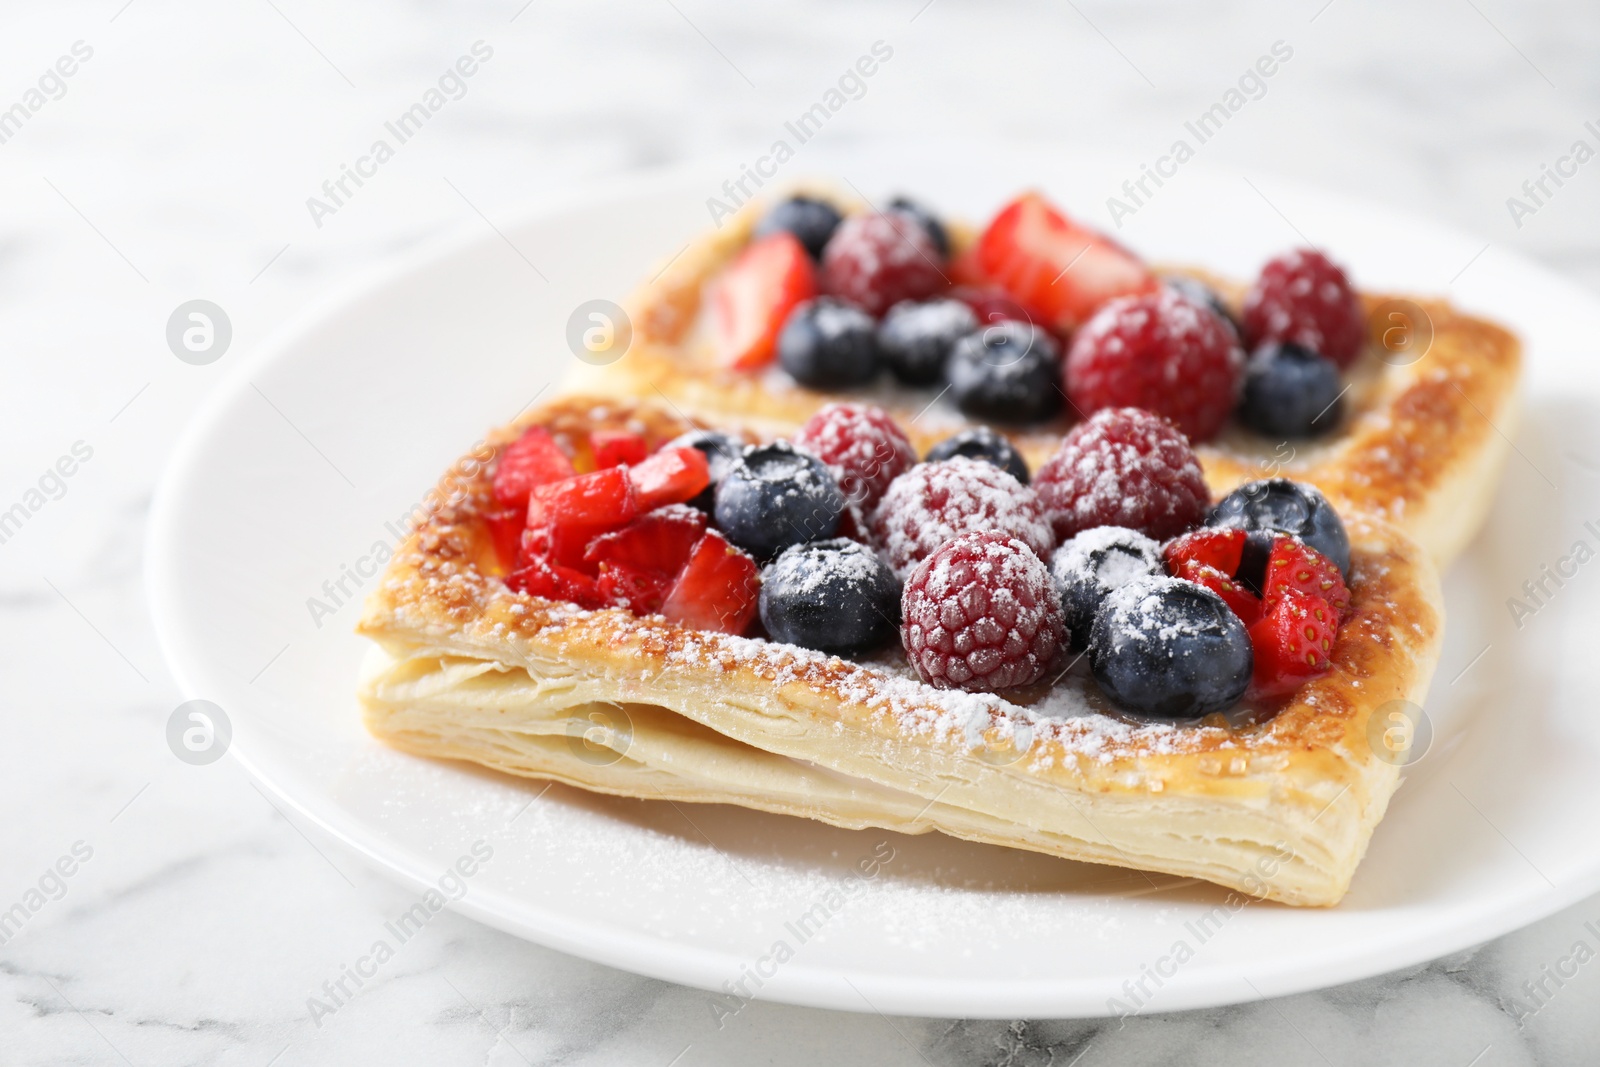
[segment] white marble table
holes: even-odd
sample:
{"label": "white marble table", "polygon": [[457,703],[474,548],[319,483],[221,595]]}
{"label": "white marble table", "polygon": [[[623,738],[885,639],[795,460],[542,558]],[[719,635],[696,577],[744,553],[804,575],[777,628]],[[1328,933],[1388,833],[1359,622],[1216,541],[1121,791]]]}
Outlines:
{"label": "white marble table", "polygon": [[[1467,227],[1600,286],[1600,164],[1590,164],[1517,220],[1506,206],[1600,116],[1600,11],[1592,3],[1449,0],[1397,10],[1376,0],[1214,3],[1206,14],[1176,0],[981,5],[945,0],[773,7],[680,0],[556,5],[518,0],[311,3],[306,0],[100,0],[7,6],[0,41],[0,110],[22,102],[25,114],[0,127],[0,506],[41,504],[0,545],[0,619],[7,742],[0,751],[0,909],[29,898],[40,905],[0,948],[0,1064],[396,1064],[631,1063],[1105,1064],[1159,1062],[1497,1065],[1596,1062],[1600,1036],[1600,966],[1585,966],[1524,1019],[1514,1003],[1600,919],[1600,897],[1483,947],[1399,974],[1259,1005],[1115,1022],[932,1022],[754,1004],[718,1030],[704,994],[587,964],[446,914],[385,975],[319,1028],[305,1002],[333,965],[323,947],[331,933],[392,911],[405,893],[278,815],[229,761],[196,769],[172,758],[162,728],[177,699],[144,612],[140,570],[144,521],[153,484],[182,424],[229,364],[186,366],[167,350],[164,323],[179,302],[204,296],[228,309],[239,351],[354,272],[449,227],[481,225],[550,189],[713,152],[750,160],[876,39],[891,42],[896,58],[825,130],[832,143],[977,130],[1117,145],[1152,159],[1278,40],[1294,57],[1204,151],[1216,162],[1292,175]],[[305,202],[365,151],[371,135],[480,40],[493,50],[456,99],[318,226]],[[80,441],[93,455],[35,499],[27,492]]]}

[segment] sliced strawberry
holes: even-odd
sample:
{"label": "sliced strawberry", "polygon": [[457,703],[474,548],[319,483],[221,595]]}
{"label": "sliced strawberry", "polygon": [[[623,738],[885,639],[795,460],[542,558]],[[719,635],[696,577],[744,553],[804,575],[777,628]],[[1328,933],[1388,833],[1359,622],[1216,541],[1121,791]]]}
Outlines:
{"label": "sliced strawberry", "polygon": [[640,516],[622,529],[599,536],[588,544],[584,557],[589,563],[621,565],[633,569],[651,571],[670,577],[676,575],[687,561],[692,550],[707,528],[707,516],[699,510],[680,505],[672,505],[656,509]]}
{"label": "sliced strawberry", "polygon": [[692,499],[710,484],[711,475],[705,453],[694,447],[680,447],[661,450],[639,463],[627,469],[641,511],[648,511],[666,504],[682,503]]}
{"label": "sliced strawberry", "polygon": [[599,531],[589,527],[577,526],[560,527],[547,524],[523,529],[516,566],[524,566],[531,559],[536,557],[592,576],[598,572],[597,564],[585,560],[586,548]]}
{"label": "sliced strawberry", "polygon": [[530,495],[527,525],[531,530],[546,527],[589,530],[595,533],[619,527],[632,520],[640,509],[635,497],[634,486],[627,468],[610,468],[568,478],[563,481],[538,486]]}
{"label": "sliced strawberry", "polygon": [[1173,576],[1193,581],[1217,593],[1247,627],[1255,623],[1261,614],[1262,601],[1241,584],[1222,570],[1196,559],[1180,560],[1175,566],[1169,562],[1169,571]]}
{"label": "sliced strawberry", "polygon": [[716,531],[708,530],[699,541],[662,605],[661,613],[669,619],[691,628],[735,634],[743,633],[757,611],[760,586],[759,568],[748,554],[732,546]]}
{"label": "sliced strawberry", "polygon": [[503,449],[493,479],[492,487],[496,500],[503,505],[517,507],[525,506],[534,487],[570,478],[574,473],[572,462],[544,427],[530,427],[520,438]]}
{"label": "sliced strawberry", "polygon": [[636,614],[646,615],[658,613],[673,581],[671,576],[652,571],[639,569],[617,564],[603,564],[596,583],[599,595],[609,604],[627,608]]}
{"label": "sliced strawberry", "polygon": [[1201,527],[1172,539],[1163,548],[1163,557],[1169,572],[1175,576],[1188,577],[1179,573],[1179,566],[1193,562],[1213,568],[1230,579],[1238,574],[1246,540],[1246,531],[1238,529],[1211,527]]}
{"label": "sliced strawberry", "polygon": [[483,517],[496,552],[503,565],[511,566],[517,558],[524,529],[526,524],[524,511],[520,508],[508,507],[485,510]]}
{"label": "sliced strawberry", "polygon": [[762,367],[774,359],[777,336],[793,307],[816,294],[816,278],[812,260],[799,240],[785,230],[759,239],[747,246],[719,276],[710,295],[711,321],[717,359],[723,366],[744,370]]}
{"label": "sliced strawberry", "polygon": [[1041,310],[1050,326],[1069,331],[1086,321],[1101,304],[1116,296],[1156,292],[1160,282],[1138,258],[1105,235],[1077,224],[1059,212],[1037,193],[1029,192],[1008,204],[991,222],[976,244],[976,265],[981,272],[1025,306]]}
{"label": "sliced strawberry", "polygon": [[1267,602],[1263,616],[1248,629],[1254,652],[1254,687],[1260,695],[1282,695],[1295,689],[1309,679],[1327,671],[1332,666],[1331,655],[1338,630],[1338,612],[1320,597],[1287,588],[1275,600]]}
{"label": "sliced strawberry", "polygon": [[1351,602],[1350,593],[1336,565],[1317,550],[1291,536],[1279,535],[1274,540],[1267,562],[1265,576],[1262,583],[1264,602],[1269,606],[1290,590],[1321,597],[1337,611],[1339,621],[1349,615]]}
{"label": "sliced strawberry", "polygon": [[614,430],[597,430],[590,434],[590,443],[597,469],[604,469],[618,466],[635,464],[645,459],[650,451],[644,436],[628,431]]}
{"label": "sliced strawberry", "polygon": [[594,579],[580,572],[537,556],[524,558],[517,569],[506,576],[506,584],[513,590],[548,599],[565,601],[592,610],[606,605],[606,601],[601,595]]}

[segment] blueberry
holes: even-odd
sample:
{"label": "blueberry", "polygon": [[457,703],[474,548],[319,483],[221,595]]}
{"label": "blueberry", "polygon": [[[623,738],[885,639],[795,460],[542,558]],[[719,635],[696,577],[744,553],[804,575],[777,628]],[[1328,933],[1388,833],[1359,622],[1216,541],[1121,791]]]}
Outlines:
{"label": "blueberry", "polygon": [[1241,398],[1236,414],[1244,425],[1264,435],[1283,438],[1309,437],[1330,432],[1341,420],[1343,387],[1337,365],[1308,348],[1292,342],[1266,342],[1258,348],[1247,363]]}
{"label": "blueberry", "polygon": [[827,296],[800,304],[790,313],[778,338],[778,356],[781,366],[799,383],[815,389],[836,389],[864,384],[875,378],[880,368],[874,318],[855,306]]}
{"label": "blueberry", "polygon": [[908,216],[924,229],[942,257],[949,258],[951,250],[948,234],[943,224],[936,215],[923,206],[905,196],[897,196],[889,203],[889,209]]}
{"label": "blueberry", "polygon": [[1167,287],[1176,291],[1192,302],[1215,312],[1232,328],[1237,337],[1243,336],[1240,326],[1232,311],[1218,293],[1208,285],[1193,277],[1175,274],[1166,276],[1163,280]]}
{"label": "blueberry", "polygon": [[901,584],[888,567],[869,547],[843,537],[789,547],[763,570],[759,604],[762,622],[769,636],[775,640],[828,652],[851,653],[872,650],[897,634],[900,616]]}
{"label": "blueberry", "polygon": [[1342,521],[1323,495],[1315,487],[1283,478],[1274,478],[1250,482],[1234,490],[1212,509],[1206,520],[1206,525],[1255,531],[1270,531],[1295,536],[1330,559],[1347,578],[1350,566],[1350,553],[1348,537]]}
{"label": "blueberry", "polygon": [[953,401],[964,414],[992,421],[1018,423],[1039,422],[1057,413],[1060,407],[1059,376],[1060,351],[1055,341],[1043,330],[1021,321],[1000,321],[962,339],[953,348],[945,369]]}
{"label": "blueberry", "polygon": [[712,482],[688,504],[708,513],[713,509],[715,491],[731,466],[742,454],[746,444],[729,434],[712,430],[694,430],[681,435],[666,444],[663,448],[682,447],[692,447],[701,451],[707,458]]}
{"label": "blueberry", "polygon": [[1128,714],[1164,719],[1190,720],[1229,708],[1245,693],[1253,673],[1253,651],[1245,625],[1216,593],[1192,582],[1162,575],[1136,579],[1106,596],[1093,624],[1088,649],[1091,671],[1112,704]]}
{"label": "blueberry", "polygon": [[819,259],[825,246],[842,219],[841,213],[832,205],[822,200],[805,196],[794,196],[776,205],[756,225],[753,237],[760,238],[778,232],[786,231],[795,235],[813,259]]}
{"label": "blueberry", "polygon": [[1060,594],[1072,651],[1080,651],[1087,646],[1096,614],[1106,596],[1135,579],[1165,573],[1158,543],[1137,531],[1115,526],[1100,526],[1081,532],[1060,546],[1051,558],[1051,572]]}
{"label": "blueberry", "polygon": [[882,359],[897,379],[909,385],[928,385],[941,379],[951,348],[962,338],[973,332],[978,326],[977,317],[965,303],[952,299],[938,299],[925,302],[903,301],[891,307],[878,327],[877,338]]}
{"label": "blueberry", "polygon": [[715,493],[714,520],[727,539],[760,559],[771,559],[788,547],[834,536],[845,505],[845,497],[827,467],[818,459],[782,440],[768,445],[747,447],[737,462],[730,465]]}
{"label": "blueberry", "polygon": [[935,444],[924,457],[928,461],[938,461],[960,456],[988,462],[1012,475],[1020,484],[1027,485],[1031,479],[1025,460],[1008,439],[986,426],[980,426],[964,430]]}

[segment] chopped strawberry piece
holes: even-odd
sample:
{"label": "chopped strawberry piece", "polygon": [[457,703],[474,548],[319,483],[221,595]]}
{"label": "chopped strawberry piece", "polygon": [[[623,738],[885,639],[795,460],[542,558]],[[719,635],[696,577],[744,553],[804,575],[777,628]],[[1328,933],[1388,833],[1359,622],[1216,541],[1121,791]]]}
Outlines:
{"label": "chopped strawberry piece", "polygon": [[483,518],[496,552],[503,565],[512,565],[517,558],[526,521],[522,508],[491,508],[483,513]]}
{"label": "chopped strawberry piece", "polygon": [[639,615],[647,615],[659,612],[673,581],[671,575],[610,563],[603,565],[596,584],[599,596],[612,606],[625,607]]}
{"label": "chopped strawberry piece", "polygon": [[571,461],[544,427],[534,426],[502,450],[492,483],[495,499],[503,505],[521,507],[526,505],[531,491],[538,486],[571,478],[575,472]]}
{"label": "chopped strawberry piece", "polygon": [[1049,324],[1059,330],[1070,330],[1085,322],[1105,301],[1118,296],[1156,292],[1160,282],[1137,257],[1104,235],[1077,224],[1059,212],[1039,194],[1029,192],[1012,201],[991,222],[976,244],[976,265],[983,275],[1001,286],[1024,306],[1040,309]]}
{"label": "chopped strawberry piece", "polygon": [[711,474],[705,453],[694,447],[665,448],[627,470],[641,511],[648,511],[666,504],[682,503],[692,499],[710,484]]}
{"label": "chopped strawberry piece", "polygon": [[1338,630],[1338,611],[1320,597],[1288,589],[1266,604],[1263,616],[1248,629],[1254,652],[1254,688],[1260,695],[1281,695],[1292,691],[1309,679],[1325,672],[1332,666],[1331,655]]}
{"label": "chopped strawberry piece", "polygon": [[759,569],[750,555],[731,545],[716,531],[708,530],[699,541],[662,605],[661,613],[669,619],[692,628],[740,635],[748,627],[757,610],[760,586]]}
{"label": "chopped strawberry piece", "polygon": [[590,445],[594,455],[596,468],[602,469],[639,463],[649,455],[649,447],[643,436],[629,431],[611,430],[598,430],[590,433]]}
{"label": "chopped strawberry piece", "polygon": [[1217,593],[1248,628],[1261,616],[1262,602],[1241,583],[1220,569],[1197,559],[1180,560],[1176,565],[1169,561],[1169,571],[1173,576],[1195,582]]}
{"label": "chopped strawberry piece", "polygon": [[586,548],[596,535],[597,531],[588,527],[578,526],[561,527],[545,524],[523,530],[516,566],[521,567],[530,559],[536,557],[591,575],[597,573],[597,565],[585,560]]}
{"label": "chopped strawberry piece", "polygon": [[587,529],[596,533],[622,526],[633,519],[640,509],[635,497],[634,484],[627,468],[610,468],[568,478],[564,481],[542,485],[534,489],[530,497],[527,524],[530,529],[545,527],[572,529]]}
{"label": "chopped strawberry piece", "polygon": [[606,605],[594,579],[580,572],[537,556],[524,558],[517,569],[507,575],[505,582],[512,590],[543,598],[569,602],[588,609],[595,609]]}
{"label": "chopped strawberry piece", "polygon": [[759,368],[773,361],[777,337],[792,308],[817,294],[814,264],[800,241],[785,230],[759,239],[744,249],[717,279],[710,297],[711,319],[717,360],[724,366],[743,370]]}
{"label": "chopped strawberry piece", "polygon": [[1265,575],[1262,583],[1263,599],[1269,609],[1274,602],[1290,590],[1322,598],[1337,611],[1337,623],[1349,614],[1351,601],[1350,594],[1337,566],[1320,552],[1294,537],[1280,535],[1275,538],[1267,560]]}
{"label": "chopped strawberry piece", "polygon": [[629,568],[651,571],[671,577],[680,571],[707,527],[707,516],[699,510],[680,505],[672,505],[656,509],[640,516],[622,529],[599,536],[588,544],[583,558],[590,563],[622,565]]}
{"label": "chopped strawberry piece", "polygon": [[1180,577],[1188,577],[1179,573],[1179,568],[1184,564],[1194,562],[1213,568],[1231,579],[1238,574],[1246,539],[1246,531],[1239,529],[1212,527],[1201,527],[1174,538],[1163,547],[1163,558],[1170,574]]}

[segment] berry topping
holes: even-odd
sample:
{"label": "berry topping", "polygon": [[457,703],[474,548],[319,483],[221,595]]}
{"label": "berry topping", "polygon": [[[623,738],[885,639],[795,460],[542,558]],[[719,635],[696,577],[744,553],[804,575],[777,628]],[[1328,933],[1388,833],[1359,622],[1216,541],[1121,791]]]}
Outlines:
{"label": "berry topping", "polygon": [[778,358],[782,367],[800,384],[819,390],[847,388],[870,382],[880,370],[874,319],[853,305],[832,298],[822,297],[802,304],[795,308],[784,324],[777,343]]}
{"label": "berry topping", "polygon": [[525,555],[518,567],[505,577],[505,584],[514,591],[547,599],[565,601],[586,609],[595,609],[607,606],[609,598],[601,594],[595,579],[575,569],[553,562],[541,555]]}
{"label": "berry topping", "polygon": [[1335,623],[1340,621],[1350,612],[1351,600],[1349,591],[1337,567],[1324,555],[1298,539],[1284,535],[1277,535],[1269,555],[1262,584],[1264,602],[1269,607],[1291,591],[1317,597],[1328,603],[1335,610]]}
{"label": "berry topping", "polygon": [[[1342,576],[1348,576],[1350,565],[1349,541],[1344,525],[1332,507],[1315,487],[1281,478],[1249,482],[1230,493],[1212,509],[1206,520],[1206,525],[1256,531],[1268,531],[1297,537],[1333,562]],[[1242,564],[1240,576],[1251,581],[1248,566]]]}
{"label": "berry topping", "polygon": [[823,200],[801,195],[796,195],[775,205],[754,228],[753,238],[760,239],[782,231],[794,235],[814,260],[820,258],[824,248],[842,220],[840,212],[831,204]]}
{"label": "berry topping", "polygon": [[948,258],[951,250],[948,234],[943,224],[938,217],[927,208],[905,196],[897,196],[889,202],[889,209],[912,218],[925,230],[942,258]]}
{"label": "berry topping", "polygon": [[1319,597],[1291,590],[1266,604],[1263,616],[1249,628],[1249,637],[1255,651],[1254,679],[1256,691],[1265,696],[1281,695],[1297,688],[1310,678],[1327,671],[1331,666],[1331,653],[1337,635],[1338,611]]}
{"label": "berry topping", "polygon": [[1198,279],[1189,276],[1174,274],[1163,278],[1164,284],[1193,303],[1210,309],[1226,322],[1234,331],[1236,337],[1242,337],[1242,330],[1233,312],[1217,291]]}
{"label": "berry topping", "polygon": [[1005,471],[1024,485],[1029,484],[1029,472],[1026,463],[1021,455],[1008,439],[986,426],[977,426],[959,432],[935,444],[925,456],[928,461],[944,460],[960,456],[988,462]]}
{"label": "berry topping", "polygon": [[1118,527],[1106,526],[1084,531],[1058,547],[1051,561],[1051,572],[1060,593],[1065,623],[1073,652],[1084,649],[1087,645],[1094,619],[1105,596],[1136,578],[1162,574],[1159,545],[1136,531]]}
{"label": "berry topping", "polygon": [[526,505],[531,491],[535,487],[571,477],[575,472],[571,461],[544,427],[534,425],[502,451],[493,478],[492,487],[495,500],[502,505],[520,508]]}
{"label": "berry topping", "polygon": [[894,571],[904,580],[911,570],[948,540],[969,533],[991,533],[1016,538],[1042,557],[1055,545],[1040,502],[1033,491],[990,463],[958,456],[948,460],[919,464],[895,479],[874,512],[872,533]]}
{"label": "berry topping", "polygon": [[1192,582],[1162,575],[1136,579],[1107,596],[1092,627],[1088,654],[1093,675],[1112,704],[1128,714],[1166,719],[1190,720],[1231,707],[1244,693],[1251,683],[1253,660],[1251,640],[1244,624],[1218,595]]}
{"label": "berry topping", "polygon": [[1293,342],[1269,341],[1256,350],[1246,364],[1244,381],[1237,415],[1240,422],[1259,433],[1273,437],[1290,438],[1309,437],[1329,432],[1340,422],[1344,389],[1337,364],[1309,349]]}
{"label": "berry topping", "polygon": [[746,630],[757,611],[760,587],[759,568],[748,554],[731,545],[716,530],[707,530],[692,551],[689,560],[677,577],[661,606],[661,615],[690,628],[740,634]]}
{"label": "berry topping", "polygon": [[1004,320],[967,335],[953,346],[945,369],[952,399],[963,413],[976,418],[1013,423],[1037,422],[1055,415],[1061,407],[1060,378],[1060,351],[1054,339],[1044,329],[1013,320]]}
{"label": "berry topping", "polygon": [[590,434],[590,446],[598,469],[639,463],[649,455],[649,447],[643,436],[629,431],[613,430],[598,430]]}
{"label": "berry topping", "polygon": [[704,453],[693,447],[672,447],[661,450],[626,470],[637,497],[638,510],[646,511],[668,504],[683,503],[693,499],[710,484],[709,464]]}
{"label": "berry topping", "polygon": [[975,251],[976,265],[987,278],[998,284],[1024,305],[1038,309],[1053,328],[1068,332],[1083,323],[1107,300],[1119,296],[1154,292],[1159,283],[1138,258],[1109,238],[1069,220],[1037,193],[1025,193],[1001,210],[978,240]]}
{"label": "berry topping", "polygon": [[1330,359],[1341,368],[1349,365],[1359,353],[1368,335],[1361,303],[1341,269],[1316,250],[1295,250],[1270,260],[1245,298],[1241,315],[1245,337],[1252,349],[1266,341],[1294,341]]}
{"label": "berry topping", "polygon": [[850,403],[830,403],[812,415],[793,437],[793,444],[821,459],[829,468],[849,502],[868,510],[875,506],[893,480],[916,462],[916,453],[903,433],[886,412],[875,406]]}
{"label": "berry topping", "polygon": [[822,254],[821,291],[854,304],[876,318],[902,300],[923,300],[948,285],[940,267],[943,257],[925,229],[901,213],[861,214],[844,220]]}
{"label": "berry topping", "polygon": [[621,566],[635,570],[655,572],[669,577],[676,574],[688,560],[690,552],[707,528],[707,518],[702,512],[680,505],[670,505],[641,515],[623,528],[594,538],[585,549],[584,561],[592,564]]}
{"label": "berry topping", "polygon": [[1159,540],[1179,534],[1202,520],[1210,497],[1199,464],[1183,435],[1166,421],[1146,411],[1125,408],[1104,410],[1069,430],[1055,453],[1035,474],[1033,484],[1050,517],[1057,536],[1064,539],[1096,526],[1124,526]]}
{"label": "berry topping", "polygon": [[715,352],[721,365],[737,369],[756,369],[772,362],[780,329],[795,306],[815,295],[816,282],[813,264],[801,243],[788,232],[779,232],[749,244],[717,278],[709,298]]}
{"label": "berry topping", "polygon": [[608,564],[602,568],[595,584],[599,598],[610,606],[625,608],[639,615],[647,615],[659,612],[666,596],[673,583],[673,575],[654,571],[642,570],[619,564]]}
{"label": "berry topping", "polygon": [[1238,572],[1245,547],[1246,535],[1243,530],[1203,527],[1183,534],[1169,541],[1162,549],[1162,557],[1169,570],[1175,575],[1179,567],[1192,563],[1209,567],[1231,577]]}
{"label": "berry topping", "polygon": [[683,434],[664,445],[662,451],[686,447],[698,449],[707,458],[710,483],[688,503],[708,513],[713,506],[715,489],[722,479],[730,465],[742,454],[745,443],[732,435],[716,430],[695,430]]}
{"label": "berry topping", "polygon": [[950,297],[967,305],[977,317],[981,324],[991,324],[1009,320],[1025,322],[1040,326],[1048,326],[1045,316],[1024,306],[1004,290],[986,283],[978,286],[958,285],[950,291]]}
{"label": "berry topping", "polygon": [[995,691],[1030,684],[1042,678],[1059,653],[1064,637],[1059,601],[1049,571],[1026,543],[997,533],[967,533],[948,541],[916,567],[906,583],[902,600],[901,636],[910,663],[924,681],[941,688],[959,688],[971,691]]}
{"label": "berry topping", "polygon": [[769,636],[775,640],[829,652],[845,653],[867,651],[885,643],[898,629],[901,591],[900,582],[870,548],[847,539],[830,539],[787,548],[763,573],[759,602],[761,619]]}
{"label": "berry topping", "polygon": [[771,559],[787,547],[834,536],[847,501],[827,466],[816,457],[781,441],[748,449],[730,469],[716,491],[714,514],[717,525],[730,541],[762,559]]}
{"label": "berry topping", "polygon": [[1104,305],[1074,337],[1065,362],[1065,384],[1071,401],[1086,415],[1110,407],[1135,406],[1163,415],[1194,440],[1209,440],[1222,426],[1235,406],[1244,358],[1235,336],[1222,317],[1173,291],[1165,290],[1157,293],[1118,299]]}
{"label": "berry topping", "polygon": [[1263,602],[1245,584],[1216,567],[1193,560],[1187,560],[1168,567],[1172,576],[1188,580],[1204,587],[1217,594],[1247,627],[1259,618]]}
{"label": "berry topping", "polygon": [[909,385],[928,385],[941,379],[951,350],[955,343],[977,329],[978,318],[967,304],[955,299],[938,299],[925,302],[902,302],[892,307],[878,327],[877,340],[882,359],[897,379]]}
{"label": "berry topping", "polygon": [[630,521],[640,510],[639,500],[630,476],[641,468],[610,468],[542,485],[534,489],[529,499],[527,526],[530,530],[548,529],[597,533],[619,527]]}

